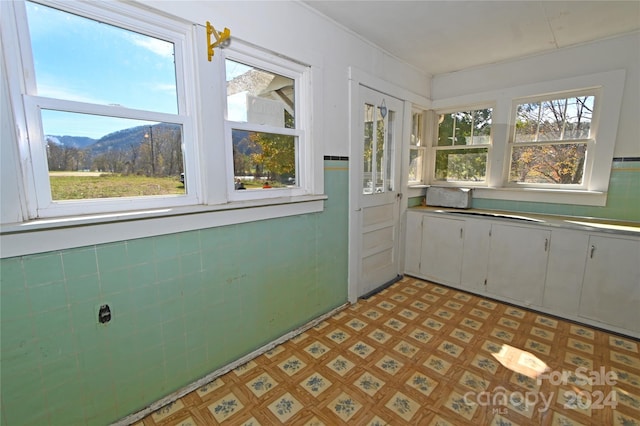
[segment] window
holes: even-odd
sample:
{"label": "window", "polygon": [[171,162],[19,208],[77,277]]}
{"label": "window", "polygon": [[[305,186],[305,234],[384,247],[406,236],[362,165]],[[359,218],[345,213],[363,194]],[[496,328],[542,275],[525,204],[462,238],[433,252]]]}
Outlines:
{"label": "window", "polygon": [[30,216],[39,217],[124,210],[137,206],[151,207],[195,203],[198,182],[185,183],[184,177],[193,161],[186,161],[191,155],[193,132],[191,117],[186,114],[188,99],[184,89],[185,45],[190,37],[189,27],[161,20],[150,23],[95,6],[70,3],[63,9],[28,1],[16,5],[17,17],[23,12],[26,25],[18,28],[23,65],[33,71],[25,73],[24,107],[32,166],[35,207]]}
{"label": "window", "polygon": [[305,193],[305,176],[301,171],[301,155],[306,146],[305,131],[306,123],[301,111],[309,71],[307,67],[279,57],[277,63],[261,53],[245,47],[243,51],[227,52],[225,61],[226,89],[226,111],[227,146],[231,146],[231,158],[229,158],[230,180],[233,184],[231,199],[264,198],[282,196],[284,191],[294,194]]}
{"label": "window", "polygon": [[491,145],[492,108],[447,112],[437,112],[438,121],[437,130],[437,135],[434,146],[435,167],[434,172],[434,180],[438,182],[462,182],[469,183],[476,182],[483,183],[486,179],[489,149]]}
{"label": "window", "polygon": [[594,142],[593,136],[592,120],[594,112],[595,96],[589,93],[575,94],[577,95],[517,101],[515,109],[515,125],[513,129],[509,174],[509,183],[524,184],[532,184],[537,186],[552,185],[560,185],[583,186],[588,155]]}
{"label": "window", "polygon": [[[210,212],[275,204],[276,197],[296,197],[278,201],[279,209],[268,209],[275,218],[287,214],[285,210],[311,212],[322,208],[323,174],[321,148],[311,143],[311,76],[321,82],[321,70],[237,40],[227,50],[218,50],[211,63],[196,41],[206,36],[205,27],[165,17],[123,2],[98,2],[35,0],[31,1],[0,2],[3,14],[14,17],[2,30],[6,59],[16,122],[20,129],[18,142],[24,175],[25,219],[68,217],[72,220],[84,220],[80,215],[95,214],[98,219],[117,220],[117,213],[126,211],[128,215],[171,215],[175,212]],[[312,125],[322,126],[319,113]],[[260,216],[249,212],[244,221]],[[298,204],[289,210],[284,204]]]}
{"label": "window", "polygon": [[425,184],[424,171],[426,155],[426,147],[424,139],[424,113],[415,111],[412,114],[412,128],[410,138],[409,161],[408,180],[410,185]]}

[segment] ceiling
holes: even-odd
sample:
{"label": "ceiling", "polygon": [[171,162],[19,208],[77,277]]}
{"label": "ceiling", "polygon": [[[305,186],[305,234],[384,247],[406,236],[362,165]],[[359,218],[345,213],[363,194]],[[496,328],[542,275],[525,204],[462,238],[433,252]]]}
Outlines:
{"label": "ceiling", "polygon": [[429,74],[435,75],[550,51],[564,47],[632,32],[640,29],[640,1],[482,1],[394,1],[302,0],[310,7],[402,60]]}

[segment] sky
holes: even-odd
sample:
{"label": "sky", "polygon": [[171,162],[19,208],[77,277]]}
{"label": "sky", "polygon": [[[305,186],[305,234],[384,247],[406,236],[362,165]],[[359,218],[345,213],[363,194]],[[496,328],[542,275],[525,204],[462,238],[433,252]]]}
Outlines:
{"label": "sky", "polygon": [[[36,4],[27,2],[27,10],[37,85],[37,94],[41,96],[106,105],[114,104],[131,108],[170,113],[178,113],[173,44],[168,42]],[[56,111],[43,111],[43,126],[45,134],[83,136],[98,138],[114,131],[150,123],[145,121],[117,119]]]}

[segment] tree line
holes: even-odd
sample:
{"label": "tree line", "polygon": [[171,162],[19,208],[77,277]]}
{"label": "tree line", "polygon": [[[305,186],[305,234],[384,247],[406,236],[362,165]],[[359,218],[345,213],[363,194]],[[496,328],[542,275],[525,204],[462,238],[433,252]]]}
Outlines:
{"label": "tree line", "polygon": [[180,126],[156,125],[138,127],[134,129],[127,129],[131,134],[117,143],[105,144],[100,142],[84,148],[79,148],[55,143],[51,138],[47,142],[47,158],[50,171],[73,171],[84,170],[127,175],[131,174],[160,177],[177,176],[184,171],[181,130]]}

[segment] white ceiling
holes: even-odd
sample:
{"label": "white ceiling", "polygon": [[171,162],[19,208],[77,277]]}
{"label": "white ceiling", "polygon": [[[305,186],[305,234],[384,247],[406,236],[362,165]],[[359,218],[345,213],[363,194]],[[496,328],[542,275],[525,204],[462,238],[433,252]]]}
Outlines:
{"label": "white ceiling", "polygon": [[632,32],[640,29],[640,1],[485,1],[396,1],[302,0],[310,7],[402,60],[432,75],[444,73],[531,55],[573,45]]}

